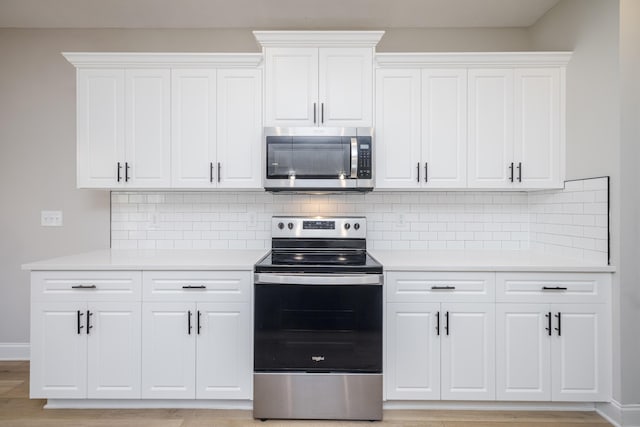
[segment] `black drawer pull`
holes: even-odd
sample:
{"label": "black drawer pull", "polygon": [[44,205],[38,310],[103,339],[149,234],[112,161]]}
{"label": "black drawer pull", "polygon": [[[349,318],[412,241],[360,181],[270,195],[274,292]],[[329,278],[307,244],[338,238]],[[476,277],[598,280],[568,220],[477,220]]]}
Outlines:
{"label": "black drawer pull", "polygon": [[446,285],[448,286],[432,286],[431,289],[434,290],[454,290],[457,288],[454,286],[450,286]]}
{"label": "black drawer pull", "polygon": [[204,285],[192,286],[194,285],[185,285],[181,287],[184,289],[206,289],[206,286]]}
{"label": "black drawer pull", "polygon": [[74,285],[70,287],[73,289],[95,289],[98,287],[95,285]]}
{"label": "black drawer pull", "polygon": [[562,291],[564,291],[568,289],[567,287],[562,287],[556,286],[558,287],[551,287],[544,286],[543,285],[542,290]]}

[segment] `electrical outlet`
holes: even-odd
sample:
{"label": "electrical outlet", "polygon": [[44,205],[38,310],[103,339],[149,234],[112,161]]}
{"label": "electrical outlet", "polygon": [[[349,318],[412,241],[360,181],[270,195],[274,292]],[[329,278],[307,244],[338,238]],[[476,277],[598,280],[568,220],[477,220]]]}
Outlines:
{"label": "electrical outlet", "polygon": [[250,227],[256,227],[257,225],[257,216],[256,212],[249,212],[247,218],[247,226]]}
{"label": "electrical outlet", "polygon": [[61,227],[63,224],[63,218],[62,211],[41,211],[41,226],[54,227]]}
{"label": "electrical outlet", "polygon": [[409,223],[407,222],[404,214],[400,213],[401,214],[398,214],[396,218],[396,222],[392,225],[394,230],[403,231],[408,231],[409,229]]}

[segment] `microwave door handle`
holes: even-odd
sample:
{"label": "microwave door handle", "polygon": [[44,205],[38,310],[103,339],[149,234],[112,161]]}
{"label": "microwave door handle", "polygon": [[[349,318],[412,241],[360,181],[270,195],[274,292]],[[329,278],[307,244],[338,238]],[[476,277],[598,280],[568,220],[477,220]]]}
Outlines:
{"label": "microwave door handle", "polygon": [[355,179],[357,179],[358,175],[358,145],[357,138],[352,136],[351,141],[351,171],[350,178]]}

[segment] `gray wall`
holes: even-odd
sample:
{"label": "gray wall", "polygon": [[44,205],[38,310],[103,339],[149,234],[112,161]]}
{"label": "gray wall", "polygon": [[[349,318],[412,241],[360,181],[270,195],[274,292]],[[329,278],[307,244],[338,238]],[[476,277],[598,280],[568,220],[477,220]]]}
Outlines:
{"label": "gray wall", "polygon": [[638,328],[640,324],[640,193],[638,187],[640,180],[640,87],[640,3],[636,0],[622,0],[620,7],[620,87],[621,97],[620,208],[620,254],[619,258],[620,274],[620,328],[621,384],[621,404],[640,404],[640,342]]}
{"label": "gray wall", "polygon": [[[567,152],[567,179],[611,175],[611,263],[620,268],[621,253],[620,240],[621,221],[620,131],[619,46],[619,0],[563,0],[545,14],[530,30],[532,49],[537,50],[569,50],[574,52],[567,69],[567,120],[566,124]],[[613,295],[614,351],[614,398],[619,401],[621,397],[621,389],[620,304],[621,274],[615,274]]]}
{"label": "gray wall", "polygon": [[[20,265],[28,261],[109,247],[109,193],[97,190],[76,190],[75,185],[75,69],[60,55],[60,51],[175,51],[258,52],[259,48],[249,29],[213,30],[59,30],[0,29],[0,193],[2,197],[0,213],[0,351],[3,343],[27,343],[29,339],[29,287],[28,274],[20,270]],[[529,42],[525,29],[395,29],[387,32],[380,45],[380,51],[464,51],[527,50]],[[45,228],[40,226],[40,211],[49,209],[63,210],[65,225],[61,228]]]}

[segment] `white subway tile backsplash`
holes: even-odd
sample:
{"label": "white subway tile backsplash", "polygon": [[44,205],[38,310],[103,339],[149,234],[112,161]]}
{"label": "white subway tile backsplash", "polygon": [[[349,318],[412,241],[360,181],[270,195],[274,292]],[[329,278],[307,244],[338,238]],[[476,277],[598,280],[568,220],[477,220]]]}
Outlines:
{"label": "white subway tile backsplash", "polygon": [[112,248],[170,249],[175,248],[210,249],[270,248],[270,229],[272,215],[362,215],[367,217],[369,246],[376,249],[535,249],[607,262],[607,182],[604,178],[567,182],[564,190],[513,193],[509,192],[376,192],[364,194],[308,195],[286,195],[261,192],[219,193],[209,192],[112,192]]}

